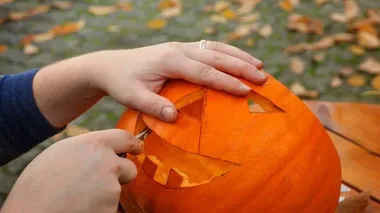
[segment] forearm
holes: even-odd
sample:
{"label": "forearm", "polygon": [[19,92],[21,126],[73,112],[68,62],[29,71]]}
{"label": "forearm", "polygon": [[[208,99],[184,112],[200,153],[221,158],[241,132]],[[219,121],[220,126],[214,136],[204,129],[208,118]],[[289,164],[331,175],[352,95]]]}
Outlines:
{"label": "forearm", "polygon": [[33,91],[37,105],[41,112],[52,125],[58,128],[63,127],[80,115],[102,98],[105,94],[94,84],[92,80],[95,73],[95,68],[100,69],[97,58],[99,53],[93,53],[76,57],[53,64],[42,68],[36,75],[33,82]]}

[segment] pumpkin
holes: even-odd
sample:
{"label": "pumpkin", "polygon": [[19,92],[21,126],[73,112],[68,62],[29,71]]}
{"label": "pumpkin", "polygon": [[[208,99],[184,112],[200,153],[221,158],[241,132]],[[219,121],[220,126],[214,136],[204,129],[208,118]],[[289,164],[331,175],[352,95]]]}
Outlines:
{"label": "pumpkin", "polygon": [[138,171],[136,179],[122,187],[120,203],[128,213],[146,212],[151,213],[196,213],[277,212],[307,212],[318,213],[335,212],[340,194],[341,174],[340,162],[336,149],[324,128],[315,116],[303,102],[283,85],[270,75],[268,82],[261,87],[242,79],[253,90],[246,96],[240,97],[180,80],[171,80],[166,83],[159,93],[173,102],[178,110],[178,116],[175,122],[168,123],[133,109],[127,109],[118,121],[117,128],[124,129],[136,135],[143,135],[145,146],[144,154],[126,156],[136,164]]}

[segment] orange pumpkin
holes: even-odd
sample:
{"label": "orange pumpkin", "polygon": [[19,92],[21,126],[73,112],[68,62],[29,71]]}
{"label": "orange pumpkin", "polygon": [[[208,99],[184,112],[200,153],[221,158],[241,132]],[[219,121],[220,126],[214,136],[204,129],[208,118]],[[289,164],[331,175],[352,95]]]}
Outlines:
{"label": "orange pumpkin", "polygon": [[128,109],[119,120],[117,127],[137,135],[145,129],[151,130],[145,133],[145,153],[138,156],[127,155],[137,165],[138,173],[136,180],[123,186],[120,202],[128,213],[146,212],[153,213],[200,213],[291,212],[334,213],[337,206],[340,192],[341,176],[340,162],[336,149],[324,128],[303,102],[270,75],[268,81],[264,86],[257,86],[243,79],[240,79],[252,88],[251,94],[244,97],[236,97],[223,92],[178,80],[171,80],[163,87],[159,94],[174,102],[179,112],[175,122],[167,123],[132,109]]}

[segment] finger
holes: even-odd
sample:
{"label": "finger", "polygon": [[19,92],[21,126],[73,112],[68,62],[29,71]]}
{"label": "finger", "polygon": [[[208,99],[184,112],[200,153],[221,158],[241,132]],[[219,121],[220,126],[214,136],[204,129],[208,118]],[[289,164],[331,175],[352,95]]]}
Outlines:
{"label": "finger", "polygon": [[202,49],[193,47],[183,48],[185,55],[192,59],[208,65],[216,68],[217,69],[236,76],[242,77],[256,84],[263,84],[267,80],[267,76],[262,72],[258,70],[255,66],[243,60],[236,57],[231,56],[221,52],[206,49]]}
{"label": "finger", "polygon": [[119,167],[118,171],[119,179],[120,184],[126,184],[135,179],[137,175],[137,169],[135,164],[131,161],[127,159],[123,158],[119,158],[118,163],[119,161]]}
{"label": "finger", "polygon": [[177,111],[173,103],[167,99],[141,86],[136,88],[136,92],[129,96],[128,100],[131,100],[127,104],[133,108],[137,109],[153,116],[159,119],[170,122],[175,120],[177,115]]}
{"label": "finger", "polygon": [[[252,56],[246,52],[236,47],[219,42],[213,41],[209,41],[209,39],[206,43],[206,49],[212,50],[224,53],[243,60],[254,65],[259,69],[263,69],[263,62],[260,60]],[[189,44],[193,47],[194,47],[198,48],[199,42],[190,42]]]}
{"label": "finger", "polygon": [[210,66],[188,58],[184,58],[179,64],[176,69],[173,73],[173,78],[179,78],[196,84],[203,85],[219,90],[227,92],[236,95],[246,95],[251,89],[246,85],[236,78],[231,76],[216,69]]}
{"label": "finger", "polygon": [[91,133],[93,138],[92,142],[93,141],[96,141],[110,147],[114,150],[115,153],[128,153],[136,155],[142,153],[144,150],[144,143],[128,132],[124,130],[120,129],[109,129],[111,130],[107,130],[99,131]]}

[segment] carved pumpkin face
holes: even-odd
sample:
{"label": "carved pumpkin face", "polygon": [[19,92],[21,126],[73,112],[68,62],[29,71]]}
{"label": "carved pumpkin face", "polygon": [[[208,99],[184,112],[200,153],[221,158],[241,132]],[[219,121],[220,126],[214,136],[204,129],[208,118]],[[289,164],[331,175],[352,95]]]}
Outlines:
{"label": "carved pumpkin face", "polygon": [[138,156],[127,156],[137,165],[138,173],[137,179],[123,187],[121,203],[129,213],[138,212],[160,213],[177,212],[185,213],[200,212],[214,213],[233,212],[334,212],[337,206],[340,190],[341,177],[340,162],[335,148],[325,129],[304,103],[279,82],[269,75],[268,83],[260,87],[241,79],[253,89],[248,96],[238,97],[222,92],[178,80],[168,81],[159,94],[174,102],[178,110],[178,116],[175,122],[167,123],[129,108],[121,117],[117,126],[138,136],[144,129],[145,153]]}

